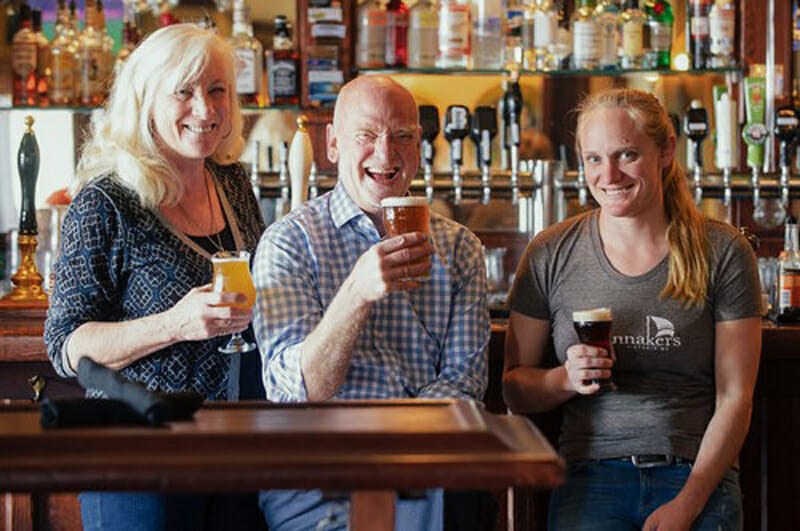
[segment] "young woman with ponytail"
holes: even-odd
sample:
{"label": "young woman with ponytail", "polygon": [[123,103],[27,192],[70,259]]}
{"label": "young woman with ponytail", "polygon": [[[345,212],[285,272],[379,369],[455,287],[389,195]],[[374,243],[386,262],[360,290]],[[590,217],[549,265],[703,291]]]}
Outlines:
{"label": "young woman with ponytail", "polygon": [[[517,271],[510,299],[511,314],[505,349],[504,398],[513,412],[530,413],[562,407],[563,417],[558,449],[568,463],[567,483],[553,493],[550,510],[550,529],[634,530],[643,529],[740,529],[742,521],[737,457],[749,425],[751,404],[760,354],[760,294],[755,257],[749,245],[733,226],[704,217],[694,205],[685,176],[674,157],[676,135],[665,109],[652,94],[636,90],[616,89],[589,96],[578,108],[577,147],[584,164],[588,187],[600,208],[562,222],[538,234],[529,245]],[[607,307],[613,317],[610,350],[581,343],[573,327],[573,311]],[[548,364],[546,353],[551,344],[558,362]],[[600,385],[610,378],[616,387]]]}

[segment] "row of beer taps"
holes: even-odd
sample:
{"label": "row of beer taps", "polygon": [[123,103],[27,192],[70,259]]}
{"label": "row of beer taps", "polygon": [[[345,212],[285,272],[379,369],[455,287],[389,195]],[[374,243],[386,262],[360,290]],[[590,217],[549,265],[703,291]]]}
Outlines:
{"label": "row of beer taps", "polygon": [[[522,95],[518,79],[514,76],[503,79],[503,93],[496,106],[478,106],[471,111],[464,105],[449,105],[440,123],[439,109],[433,105],[419,105],[419,120],[421,128],[421,180],[412,183],[413,188],[422,189],[431,202],[438,191],[450,191],[454,205],[462,204],[465,189],[475,190],[485,205],[500,191],[514,204],[518,203],[521,192],[535,192],[543,184],[532,163],[529,167],[520,160]],[[781,204],[787,209],[791,193],[800,188],[792,183],[792,158],[800,136],[800,117],[797,110],[789,106],[776,109],[774,134],[779,143],[780,174],[764,171],[764,146],[769,134],[764,118],[765,113],[746,102],[746,122],[739,137],[736,102],[724,90],[714,98],[715,132],[715,165],[721,173],[704,172],[703,143],[710,135],[709,114],[699,101],[693,100],[676,130],[688,139],[687,165],[695,199],[699,203],[706,196],[721,196],[725,207],[730,204],[734,189],[739,193],[751,188],[754,205],[761,199],[762,189],[779,190]],[[254,142],[252,173],[254,190],[261,196],[265,188],[280,189],[279,196],[285,205],[316,197],[321,189],[330,189],[335,179],[319,175],[315,164],[307,131],[304,125],[296,132],[291,149],[285,141],[278,146],[278,172],[272,167],[272,147],[267,147],[267,175],[277,175],[277,180],[266,181],[259,165],[260,142]],[[586,179],[579,159],[577,172],[563,172],[555,177],[554,187],[563,191],[576,189],[579,202],[584,205],[588,198]],[[449,176],[434,173],[435,141],[441,132],[449,145]],[[477,172],[464,170],[464,143],[469,138],[475,145]],[[740,137],[746,146],[749,176],[738,174]],[[499,168],[492,168],[492,148],[496,137],[499,150]],[[524,185],[520,176],[526,177]]]}

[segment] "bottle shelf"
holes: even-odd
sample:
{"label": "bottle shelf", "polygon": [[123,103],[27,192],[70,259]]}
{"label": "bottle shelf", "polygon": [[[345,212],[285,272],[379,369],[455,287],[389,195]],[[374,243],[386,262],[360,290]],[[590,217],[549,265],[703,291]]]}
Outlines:
{"label": "bottle shelf", "polygon": [[[637,74],[642,75],[704,75],[738,73],[742,73],[742,67],[713,68],[696,70],[649,69],[619,69],[621,68],[598,70],[553,70],[549,71],[535,70],[519,70],[520,75],[534,75],[554,77],[595,77]],[[502,75],[511,71],[507,69],[490,70],[478,69],[415,68],[390,68],[361,68],[356,70],[356,74],[368,74],[372,73],[383,74],[450,75],[493,76]]]}
{"label": "bottle shelf", "polygon": [[[16,106],[0,105],[0,111],[9,111],[13,110],[24,111],[68,111],[80,113],[89,113],[96,110],[101,110],[105,107],[99,106],[58,106],[54,105],[42,106]],[[293,111],[298,112],[304,109],[297,105],[256,106],[247,105],[240,108],[245,112],[278,110],[279,111]]]}

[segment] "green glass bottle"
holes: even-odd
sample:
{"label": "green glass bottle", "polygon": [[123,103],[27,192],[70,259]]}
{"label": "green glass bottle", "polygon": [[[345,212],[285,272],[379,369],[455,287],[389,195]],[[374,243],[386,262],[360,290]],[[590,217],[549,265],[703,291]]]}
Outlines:
{"label": "green glass bottle", "polygon": [[648,25],[650,41],[650,47],[646,63],[648,68],[661,69],[669,69],[671,64],[670,60],[672,39],[672,28],[674,20],[673,12],[670,4],[665,0],[647,0],[644,5],[644,11],[648,18]]}

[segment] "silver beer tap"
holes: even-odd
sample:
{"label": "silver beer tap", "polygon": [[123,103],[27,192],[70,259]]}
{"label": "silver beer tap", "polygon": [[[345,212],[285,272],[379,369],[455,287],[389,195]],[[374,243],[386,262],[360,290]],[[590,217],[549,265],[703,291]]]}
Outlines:
{"label": "silver beer tap", "polygon": [[588,188],[586,180],[585,171],[584,165],[581,157],[578,155],[577,164],[577,180],[578,200],[580,206],[585,206],[587,203],[587,194]]}
{"label": "silver beer tap", "polygon": [[435,155],[435,151],[434,142],[440,131],[438,107],[432,105],[419,105],[419,119],[422,132],[421,149],[426,198],[430,204],[433,200],[434,191],[433,182],[433,166]]}
{"label": "silver beer tap", "polygon": [[453,177],[454,195],[454,205],[460,205],[462,200],[462,184],[461,167],[463,163],[463,139],[469,135],[470,127],[470,114],[468,108],[463,105],[451,105],[446,109],[444,124],[444,135],[450,144],[450,163]]}
{"label": "silver beer tap", "polygon": [[505,110],[505,95],[508,90],[508,81],[504,76],[501,83],[503,94],[498,101],[497,110],[498,120],[500,124],[498,132],[498,141],[500,156],[500,168],[503,170],[509,170],[509,156],[508,131],[507,114]]}
{"label": "silver beer tap", "polygon": [[289,203],[290,195],[289,175],[288,164],[288,143],[284,141],[279,144],[279,182],[281,190],[281,206],[284,210]]}
{"label": "silver beer tap", "polygon": [[703,167],[702,144],[705,139],[708,135],[708,118],[706,109],[702,107],[702,103],[698,100],[692,100],[690,106],[684,118],[684,132],[692,144],[693,158],[693,185],[695,202],[699,205],[702,200],[702,179]]}
{"label": "silver beer tap", "polygon": [[319,192],[318,185],[318,173],[316,163],[312,161],[311,164],[309,174],[309,199],[313,199],[317,197]]}
{"label": "silver beer tap", "polygon": [[504,95],[505,104],[504,113],[507,119],[508,135],[507,141],[510,148],[510,161],[512,196],[512,204],[517,205],[519,198],[519,149],[521,141],[521,115],[523,103],[520,86],[518,82],[519,73],[513,70],[511,79],[508,83],[508,87]]}
{"label": "silver beer tap", "polygon": [[257,200],[260,198],[259,168],[260,144],[262,143],[258,140],[253,141],[253,149],[250,174],[251,184],[254,194]]}
{"label": "silver beer tap", "polygon": [[476,146],[477,164],[481,171],[482,193],[482,204],[488,204],[491,196],[491,175],[490,175],[492,140],[497,133],[497,113],[495,107],[483,106],[478,106],[474,111],[472,120],[471,137]]}
{"label": "silver beer tap", "polygon": [[779,108],[776,112],[775,133],[780,142],[780,172],[781,202],[787,210],[789,207],[789,190],[791,175],[791,152],[794,145],[797,140],[800,127],[800,121],[797,110],[793,107],[787,106]]}

